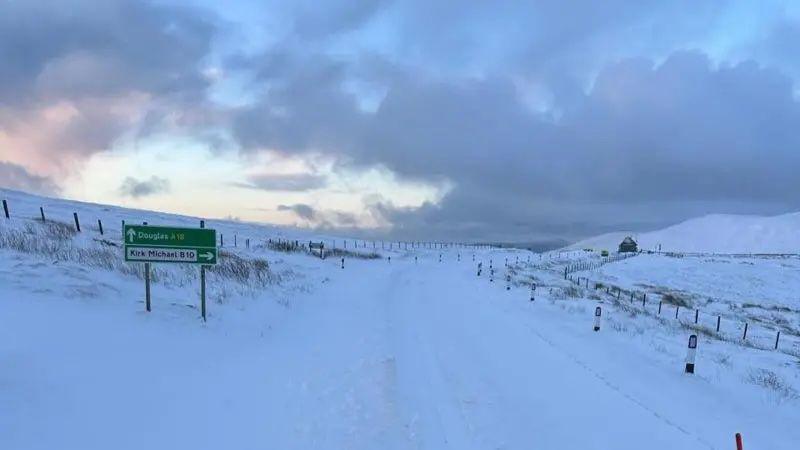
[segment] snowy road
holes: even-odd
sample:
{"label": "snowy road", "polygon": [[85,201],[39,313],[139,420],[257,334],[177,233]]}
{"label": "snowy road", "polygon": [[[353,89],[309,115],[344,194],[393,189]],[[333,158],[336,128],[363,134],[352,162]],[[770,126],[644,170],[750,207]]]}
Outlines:
{"label": "snowy road", "polygon": [[[528,303],[525,289],[506,290],[474,275],[471,263],[351,262],[345,270],[330,270],[330,279],[257,334],[251,330],[262,320],[253,306],[240,316],[227,315],[205,330],[192,323],[173,323],[150,317],[52,302],[26,302],[15,317],[6,318],[0,333],[7,354],[31,355],[6,365],[0,384],[25,381],[28,392],[10,400],[15,412],[0,416],[0,435],[9,438],[11,449],[170,449],[181,448],[204,449],[687,449],[729,448],[733,432],[748,428],[794,430],[786,419],[763,412],[754,417],[708,378],[683,376],[679,367],[665,367],[617,333],[592,333],[589,314],[583,323],[546,301]],[[790,448],[800,437],[795,435],[750,434],[750,438],[770,449]],[[46,312],[60,319],[45,322],[49,336],[63,336],[58,342],[46,341],[32,324]]]}

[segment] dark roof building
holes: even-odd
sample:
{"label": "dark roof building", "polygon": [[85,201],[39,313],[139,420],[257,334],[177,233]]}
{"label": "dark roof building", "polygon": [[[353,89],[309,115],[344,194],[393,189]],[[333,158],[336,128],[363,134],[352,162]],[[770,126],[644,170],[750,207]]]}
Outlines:
{"label": "dark roof building", "polygon": [[629,235],[620,243],[619,248],[619,253],[633,252],[638,252],[637,244]]}

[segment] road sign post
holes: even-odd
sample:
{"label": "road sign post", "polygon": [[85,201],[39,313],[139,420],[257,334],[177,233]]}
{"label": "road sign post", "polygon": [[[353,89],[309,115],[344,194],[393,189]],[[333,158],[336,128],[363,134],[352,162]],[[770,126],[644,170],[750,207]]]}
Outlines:
{"label": "road sign post", "polygon": [[201,228],[181,228],[140,225],[125,225],[123,230],[124,248],[124,258],[126,262],[143,262],[145,266],[146,310],[150,312],[150,263],[170,263],[201,264],[201,314],[204,321],[206,320],[205,277],[205,270],[206,266],[217,264],[216,230],[203,228],[205,224],[201,222]]}

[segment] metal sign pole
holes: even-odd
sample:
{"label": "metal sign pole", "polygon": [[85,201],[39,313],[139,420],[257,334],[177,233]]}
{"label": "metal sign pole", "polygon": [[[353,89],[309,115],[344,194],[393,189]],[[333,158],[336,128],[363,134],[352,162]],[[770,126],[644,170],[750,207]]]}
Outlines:
{"label": "metal sign pole", "polygon": [[205,266],[201,265],[200,271],[201,291],[201,313],[203,321],[206,322],[206,277]]}
{"label": "metal sign pole", "polygon": [[151,301],[150,280],[150,262],[145,263],[145,282],[146,304],[146,311],[149,312],[151,311]]}

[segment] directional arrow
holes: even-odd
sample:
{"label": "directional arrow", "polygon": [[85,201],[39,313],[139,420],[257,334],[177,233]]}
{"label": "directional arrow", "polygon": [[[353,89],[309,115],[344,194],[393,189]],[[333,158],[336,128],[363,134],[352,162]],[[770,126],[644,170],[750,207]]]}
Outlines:
{"label": "directional arrow", "polygon": [[127,233],[127,235],[129,239],[130,242],[133,242],[136,235],[136,233],[133,229],[129,229]]}
{"label": "directional arrow", "polygon": [[205,252],[207,253],[198,254],[198,258],[206,259],[207,260],[211,260],[213,257],[213,253],[209,252]]}

